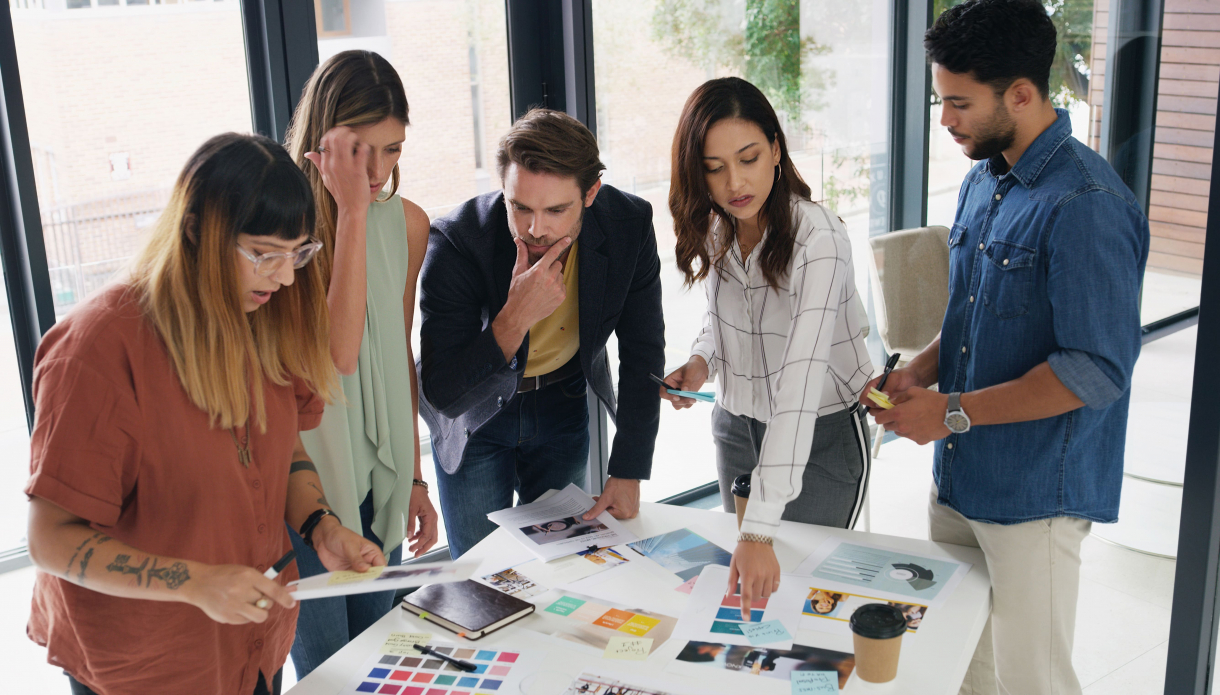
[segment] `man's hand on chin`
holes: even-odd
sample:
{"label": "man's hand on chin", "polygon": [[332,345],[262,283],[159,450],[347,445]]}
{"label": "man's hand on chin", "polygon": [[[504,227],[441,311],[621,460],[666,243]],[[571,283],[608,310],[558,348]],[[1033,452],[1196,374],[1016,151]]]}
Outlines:
{"label": "man's hand on chin", "polygon": [[611,477],[606,481],[602,494],[595,498],[596,504],[583,516],[583,520],[592,520],[603,512],[608,510],[616,519],[628,519],[635,518],[639,513],[640,490],[640,480],[624,479]]}

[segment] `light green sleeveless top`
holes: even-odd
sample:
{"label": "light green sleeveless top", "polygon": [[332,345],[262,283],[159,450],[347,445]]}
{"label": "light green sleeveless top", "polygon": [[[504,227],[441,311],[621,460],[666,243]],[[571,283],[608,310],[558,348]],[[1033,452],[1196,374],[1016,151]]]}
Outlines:
{"label": "light green sleeveless top", "polygon": [[366,320],[355,374],[339,377],[347,402],[327,405],[320,427],[300,433],[308,453],[315,463],[328,501],[347,528],[362,535],[359,507],[371,489],[373,497],[373,531],[382,541],[387,555],[404,540],[414,469],[414,422],[409,375],[414,368],[408,357],[403,299],[408,277],[409,257],[404,211],[400,197],[395,195],[385,202],[371,203],[368,213],[366,261],[367,273]]}

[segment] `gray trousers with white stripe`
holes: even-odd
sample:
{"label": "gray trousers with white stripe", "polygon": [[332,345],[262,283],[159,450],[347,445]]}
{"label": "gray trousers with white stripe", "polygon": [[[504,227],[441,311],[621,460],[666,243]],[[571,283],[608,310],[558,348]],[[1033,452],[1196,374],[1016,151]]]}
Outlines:
{"label": "gray trousers with white stripe", "polygon": [[[839,528],[853,528],[858,518],[867,488],[871,466],[868,431],[862,408],[854,407],[817,418],[810,455],[804,470],[800,495],[786,506],[782,519]],[[721,496],[725,511],[733,513],[734,503],[730,488],[737,475],[753,472],[757,465],[767,424],[752,418],[733,414],[716,405],[712,415],[712,431],[717,450],[717,469]]]}

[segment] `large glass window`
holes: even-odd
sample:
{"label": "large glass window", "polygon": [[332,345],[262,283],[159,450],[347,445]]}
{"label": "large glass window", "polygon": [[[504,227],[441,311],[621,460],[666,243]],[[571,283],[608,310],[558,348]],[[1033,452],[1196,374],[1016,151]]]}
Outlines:
{"label": "large glass window", "polygon": [[[432,219],[442,216],[470,197],[502,187],[495,169],[495,151],[499,140],[511,124],[505,3],[501,0],[386,0],[382,2],[335,2],[320,0],[323,10],[329,6],[347,8],[350,31],[343,35],[319,32],[320,62],[343,50],[358,49],[373,51],[390,61],[402,79],[410,107],[411,126],[407,130],[399,166],[402,175],[398,194],[420,205]],[[426,428],[420,419],[424,479],[434,483],[435,472]],[[412,338],[415,354],[419,355],[419,315],[417,306]],[[446,544],[445,527],[441,523],[439,545]]]}
{"label": "large glass window", "polygon": [[[686,289],[675,263],[673,222],[667,206],[671,144],[683,104],[697,86],[711,78],[735,74],[761,87],[781,116],[794,163],[813,190],[814,199],[822,201],[844,218],[852,239],[858,289],[867,297],[870,200],[876,194],[869,171],[875,159],[885,162],[889,3],[821,0],[593,0],[597,132],[608,183],[651,202],[662,268],[667,369],[677,368],[688,359],[690,346],[699,331],[706,303],[702,286]],[[677,412],[664,402],[652,478],[642,489],[645,500],[659,499],[717,479],[708,404]]]}

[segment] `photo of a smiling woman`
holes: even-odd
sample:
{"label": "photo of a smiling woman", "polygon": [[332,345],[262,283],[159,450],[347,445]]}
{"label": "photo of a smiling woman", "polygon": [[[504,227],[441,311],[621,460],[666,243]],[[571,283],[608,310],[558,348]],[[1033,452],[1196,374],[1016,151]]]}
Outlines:
{"label": "photo of a smiling woman", "polygon": [[[675,224],[677,265],[689,286],[702,282],[708,298],[703,328],[695,340],[689,361],[665,378],[672,388],[698,392],[709,378],[718,377],[717,404],[711,413],[720,489],[726,512],[735,509],[730,487],[736,476],[752,472],[752,490],[731,566],[729,587],[740,577],[744,609],[751,598],[766,597],[779,586],[780,568],[771,545],[781,519],[844,528],[854,526],[866,491],[869,471],[868,430],[856,400],[873,372],[863,339],[863,312],[854,277],[851,247],[844,224],[835,213],[810,199],[811,192],[790,159],[779,119],[765,96],[751,83],[731,76],[704,83],[687,99],[674,140],[669,205]],[[694,400],[669,394],[662,387],[659,394],[677,409],[690,407]]]}

